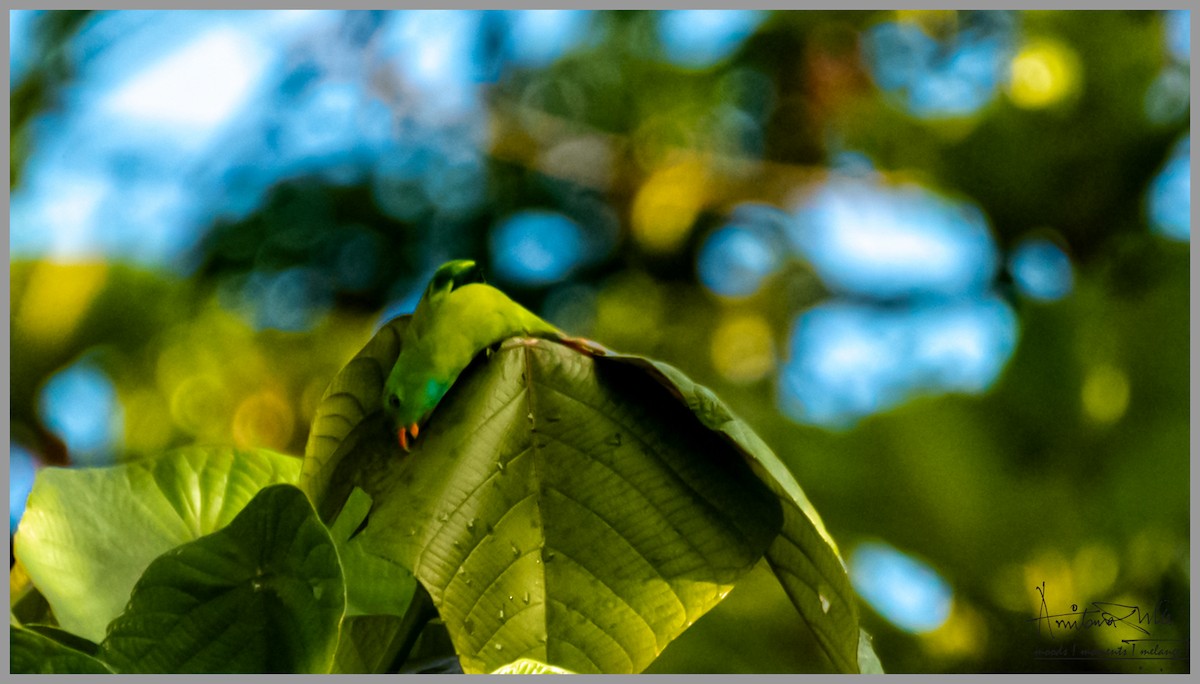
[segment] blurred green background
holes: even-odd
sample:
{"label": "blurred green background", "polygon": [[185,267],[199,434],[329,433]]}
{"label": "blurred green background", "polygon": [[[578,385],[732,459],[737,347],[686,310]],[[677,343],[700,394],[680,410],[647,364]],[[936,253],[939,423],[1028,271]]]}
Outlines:
{"label": "blurred green background", "polygon": [[[1189,465],[1190,14],[1186,11],[1024,12],[920,11],[788,12],[11,11],[11,331],[10,536],[37,467],[108,464],[191,443],[261,446],[301,455],[314,408],[330,378],[386,319],[411,310],[429,273],[448,258],[476,258],[496,285],[558,325],[614,348],[666,360],[715,390],[790,466],[842,548],[880,659],[890,672],[1189,672],[1187,659],[1045,659],[1050,648],[1120,648],[1123,638],[1188,639]],[[652,671],[786,672],[824,669],[792,607],[768,573],[758,571],[664,653]],[[1130,620],[1068,629],[1038,621],[1042,585],[1050,614],[1113,603],[1140,608]]]}

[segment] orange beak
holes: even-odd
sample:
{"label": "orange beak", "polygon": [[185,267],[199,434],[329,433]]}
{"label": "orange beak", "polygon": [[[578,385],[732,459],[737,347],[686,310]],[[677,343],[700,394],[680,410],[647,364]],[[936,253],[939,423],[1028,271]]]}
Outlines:
{"label": "orange beak", "polygon": [[409,452],[409,434],[411,431],[411,436],[414,441],[417,437],[419,432],[418,424],[414,423],[409,426],[402,426],[397,433],[399,445],[405,452]]}

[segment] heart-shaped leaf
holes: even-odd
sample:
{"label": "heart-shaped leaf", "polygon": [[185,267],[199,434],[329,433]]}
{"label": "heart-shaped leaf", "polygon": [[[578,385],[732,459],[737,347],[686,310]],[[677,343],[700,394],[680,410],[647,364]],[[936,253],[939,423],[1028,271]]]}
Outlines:
{"label": "heart-shaped leaf", "polygon": [[194,447],[114,467],[77,469],[47,468],[38,474],[14,542],[14,554],[51,607],[60,627],[96,642],[104,638],[106,625],[123,611],[135,583],[152,560],[168,550],[227,525],[257,491],[268,484],[297,481],[301,460],[269,451]]}
{"label": "heart-shaped leaf", "polygon": [[325,673],[331,669],[345,603],[345,591],[334,543],[303,492],[290,484],[265,487],[226,528],[173,549],[152,562],[134,588],[127,609],[111,624],[100,655],[119,672],[132,673]]}

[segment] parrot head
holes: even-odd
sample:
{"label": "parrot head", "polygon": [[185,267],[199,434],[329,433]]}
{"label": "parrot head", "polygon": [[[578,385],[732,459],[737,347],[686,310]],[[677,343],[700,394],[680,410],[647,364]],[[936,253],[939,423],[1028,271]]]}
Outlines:
{"label": "parrot head", "polygon": [[421,376],[414,368],[413,372],[394,374],[395,382],[391,376],[385,388],[384,399],[384,411],[394,429],[401,448],[408,452],[410,441],[417,438],[420,426],[449,387],[449,383],[440,382],[435,378]]}
{"label": "parrot head", "polygon": [[401,350],[385,384],[382,404],[401,447],[407,452],[410,440],[416,438],[421,426],[460,374],[479,353],[513,336],[541,336],[559,340],[561,333],[556,328],[522,307],[498,289],[484,283],[480,270],[472,261],[460,260],[446,263],[434,273],[403,334]]}

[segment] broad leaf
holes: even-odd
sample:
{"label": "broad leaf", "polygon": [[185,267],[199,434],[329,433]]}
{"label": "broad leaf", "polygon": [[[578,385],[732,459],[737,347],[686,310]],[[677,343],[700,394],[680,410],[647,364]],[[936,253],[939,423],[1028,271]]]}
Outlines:
{"label": "broad leaf", "polygon": [[506,674],[529,675],[554,674],[575,674],[568,670],[543,663],[530,659],[524,658],[513,662],[499,668],[492,672],[492,674]]}
{"label": "broad leaf", "polygon": [[[587,350],[599,368],[622,364],[634,366],[667,390],[670,396],[686,405],[703,426],[720,434],[715,441],[727,446],[768,486],[783,508],[782,531],[767,550],[766,558],[803,618],[809,623],[834,667],[845,672],[881,670],[864,632],[860,639],[855,601],[836,546],[816,512],[784,464],[707,389],[697,385],[670,366],[597,348]],[[376,411],[384,379],[399,352],[399,336],[408,318],[401,318],[385,327],[335,381],[340,392],[355,395],[354,410],[338,414],[332,402],[326,420],[340,426],[336,437],[325,440],[324,451],[309,451],[323,457],[319,469],[323,477],[317,490],[326,497],[322,510],[336,511],[357,483],[373,493],[397,488],[393,481],[401,455],[390,443],[384,421]],[[409,547],[419,546],[417,525],[395,528],[392,533],[410,537]],[[428,443],[437,421],[458,419],[437,417],[450,409],[439,408],[421,434]],[[455,400],[455,389],[443,399],[443,406]]]}
{"label": "broad leaf", "polygon": [[[592,356],[550,341],[516,339],[505,342],[496,353],[478,357],[443,399],[410,455],[377,447],[353,453],[358,466],[340,467],[331,484],[349,475],[376,500],[366,528],[360,535],[371,551],[407,565],[427,588],[449,630],[466,672],[490,672],[523,656],[582,672],[640,672],[676,636],[725,596],[736,580],[759,560],[782,526],[779,503],[727,440],[717,439],[656,381],[633,366],[610,364],[602,370]],[[388,436],[381,422],[363,420],[342,444],[373,445]]]}
{"label": "broad leaf", "polygon": [[220,448],[188,448],[148,459],[112,467],[80,469],[47,468],[39,472],[14,542],[14,553],[49,604],[62,628],[96,642],[104,638],[106,625],[122,611],[138,578],[153,559],[172,548],[225,526],[260,489],[268,484],[297,481],[301,460],[267,451]]}
{"label": "broad leaf", "polygon": [[833,665],[841,672],[882,671],[868,640],[861,640],[855,596],[836,546],[817,513],[787,468],[761,439],[708,389],[695,383],[680,371],[664,363],[648,361],[637,357],[610,354],[596,362],[629,364],[642,368],[655,377],[695,414],[704,425],[722,434],[737,447],[757,475],[770,487],[782,504],[784,514],[782,532],[767,551],[766,558],[794,605],[813,631]]}
{"label": "broad leaf", "polygon": [[334,543],[302,491],[287,484],[264,488],[227,527],[172,550],[152,562],[134,588],[128,608],[111,624],[100,655],[119,672],[134,673],[322,673],[330,670],[336,648],[338,629],[345,605],[345,592]]}
{"label": "broad leaf", "polygon": [[112,672],[103,662],[78,650],[74,649],[35,631],[10,625],[10,674],[111,674]]}

